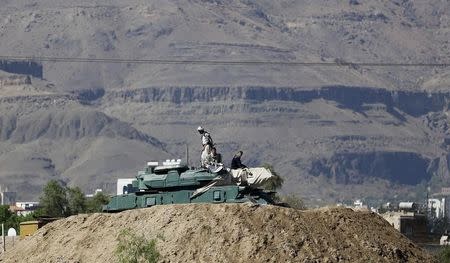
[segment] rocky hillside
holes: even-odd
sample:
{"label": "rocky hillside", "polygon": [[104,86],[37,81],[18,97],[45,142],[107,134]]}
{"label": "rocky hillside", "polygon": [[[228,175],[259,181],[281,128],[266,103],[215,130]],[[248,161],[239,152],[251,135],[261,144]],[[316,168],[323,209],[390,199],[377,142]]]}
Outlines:
{"label": "rocky hillside", "polygon": [[[23,0],[13,1],[3,0],[0,12],[3,18],[0,22],[1,34],[0,52],[5,55],[61,57],[120,58],[134,59],[157,58],[161,59],[248,60],[300,61],[305,62],[340,62],[447,63],[450,57],[449,44],[450,12],[445,1],[435,0],[419,3],[398,0],[382,1],[343,1],[332,3],[328,1],[288,0],[277,1],[233,0],[159,0],[149,1],[137,0],[127,1],[81,0],[76,2],[48,0],[33,3]],[[63,90],[96,87],[118,88],[157,85],[205,86],[228,85],[314,86],[335,85],[370,86],[392,89],[411,89],[444,90],[448,88],[449,78],[447,68],[405,67],[370,68],[350,66],[338,67],[305,67],[263,66],[165,65],[119,64],[45,63],[44,68],[44,77],[53,81]]]}
{"label": "rocky hillside", "polygon": [[[13,96],[9,93],[4,96],[0,96],[0,150],[0,173],[1,183],[18,192],[20,199],[36,199],[45,183],[51,179],[61,180],[66,183],[79,186],[89,192],[98,188],[111,189],[115,188],[115,178],[127,176],[135,172],[135,168],[145,164],[149,156],[158,156],[164,159],[170,155],[164,150],[164,144],[157,139],[132,127],[132,125],[109,116],[102,112],[85,106],[83,102],[74,95],[42,92],[30,84],[27,90],[20,90],[20,95]],[[10,89],[17,90],[17,86],[2,85],[4,89],[0,88],[0,92]]]}
{"label": "rocky hillside", "polygon": [[[192,164],[197,161],[199,139],[195,127],[202,124],[211,132],[227,163],[238,149],[245,151],[243,161],[250,165],[271,164],[287,179],[282,191],[296,193],[311,203],[331,202],[364,196],[373,200],[387,200],[394,196],[416,201],[424,197],[423,190],[429,182],[433,191],[450,184],[450,80],[449,68],[422,65],[449,62],[450,14],[445,2],[437,0],[423,2],[405,1],[292,1],[216,0],[126,1],[63,1],[45,0],[37,2],[0,0],[0,55],[75,58],[214,60],[234,61],[336,62],[338,66],[234,65],[120,63],[52,62],[17,62],[0,59],[0,102],[0,182],[19,192],[19,197],[36,199],[42,184],[53,177],[91,192],[100,187],[112,193],[116,177],[131,177],[149,160],[183,157],[186,143],[190,146]],[[362,66],[348,63],[414,63],[418,66]]]}
{"label": "rocky hillside", "polygon": [[[332,86],[318,89],[275,87],[195,87],[191,88],[169,87],[156,87],[107,93],[101,100],[101,107],[109,114],[128,121],[137,119],[136,124],[140,129],[152,131],[157,138],[161,138],[175,152],[183,153],[185,141],[194,146],[198,144],[194,129],[196,125],[207,123],[227,162],[231,159],[233,152],[240,148],[245,150],[244,160],[250,164],[272,163],[287,179],[285,191],[301,193],[306,199],[345,200],[359,195],[378,199],[403,191],[415,194],[417,185],[435,178],[449,178],[449,127],[450,119],[446,112],[449,106],[450,92],[431,93],[408,91],[390,91],[379,88]],[[388,187],[380,194],[379,186]],[[406,198],[416,198],[414,194]],[[191,134],[187,139],[186,134]]]}
{"label": "rocky hillside", "polygon": [[113,214],[97,214],[73,216],[47,225],[38,231],[35,235],[20,242],[4,256],[0,258],[0,262],[115,262],[114,251],[117,245],[117,236],[122,229],[129,228],[135,233],[144,234],[147,239],[157,239],[156,248],[161,254],[161,262],[422,262],[434,262],[433,258],[398,232],[383,219],[377,215],[369,212],[356,212],[349,209],[333,208],[305,211],[270,206],[232,205],[179,205],[161,206]]}

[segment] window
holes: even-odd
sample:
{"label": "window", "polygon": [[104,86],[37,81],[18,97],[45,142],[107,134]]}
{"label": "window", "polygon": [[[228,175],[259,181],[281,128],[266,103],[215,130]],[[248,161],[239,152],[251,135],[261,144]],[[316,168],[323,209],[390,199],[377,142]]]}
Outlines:
{"label": "window", "polygon": [[150,198],[146,198],[146,205],[147,207],[150,206],[156,205],[156,198],[154,197],[148,197]]}
{"label": "window", "polygon": [[214,191],[213,193],[213,197],[214,201],[220,201],[221,199],[221,191]]}

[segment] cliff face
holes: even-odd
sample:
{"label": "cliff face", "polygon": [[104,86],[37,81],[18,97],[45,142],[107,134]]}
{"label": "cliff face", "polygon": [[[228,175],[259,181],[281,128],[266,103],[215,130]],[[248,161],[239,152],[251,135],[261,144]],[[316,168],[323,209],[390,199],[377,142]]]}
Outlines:
{"label": "cliff face", "polygon": [[[339,199],[349,198],[361,194],[376,196],[382,195],[377,188],[387,183],[400,187],[406,191],[412,191],[423,182],[428,182],[434,177],[446,181],[450,180],[448,157],[450,153],[448,143],[450,136],[448,111],[450,104],[450,92],[431,93],[408,91],[392,91],[380,88],[335,86],[319,88],[257,87],[157,87],[107,92],[100,102],[104,111],[118,118],[135,122],[140,129],[150,131],[167,143],[174,153],[182,155],[185,141],[196,146],[195,125],[205,125],[211,132],[227,162],[235,150],[244,149],[244,158],[247,163],[254,165],[271,163],[285,175],[290,183],[285,187],[286,191],[301,192],[306,198],[326,196]],[[358,185],[360,190],[341,192],[342,188]],[[325,193],[318,188],[334,189]],[[434,189],[438,190],[439,185],[434,185]]]}
{"label": "cliff face", "polygon": [[0,70],[10,73],[16,74],[27,75],[42,79],[43,77],[43,67],[41,63],[39,63],[32,61],[18,61],[0,60]]}
{"label": "cliff face", "polygon": [[[24,155],[23,161],[46,157],[53,168],[48,170],[48,164],[42,163],[44,174],[64,179],[69,184],[88,185],[94,179],[96,187],[105,187],[111,190],[115,179],[106,179],[106,175],[111,172],[117,177],[131,177],[147,160],[160,160],[160,156],[183,157],[186,142],[191,148],[191,164],[198,165],[196,125],[203,125],[210,131],[227,164],[236,150],[244,150],[244,162],[250,165],[271,164],[286,177],[287,183],[282,191],[301,193],[306,199],[321,198],[330,201],[356,197],[363,192],[375,197],[386,196],[378,190],[379,185],[390,184],[386,191],[412,191],[425,182],[450,182],[450,136],[448,111],[450,94],[442,92],[431,93],[407,91],[395,92],[379,88],[335,86],[316,89],[279,87],[153,87],[131,90],[105,91],[101,89],[80,91],[75,94],[7,97],[0,100],[5,113],[0,118],[0,141],[15,147],[4,152],[5,162],[17,154],[18,146],[40,144],[33,147],[33,153]],[[53,143],[43,146],[48,141],[62,142],[67,145],[78,142],[85,146],[78,149],[72,149],[60,157]],[[125,148],[128,153],[119,158],[134,166],[124,168],[127,174],[114,170],[117,155],[121,156]],[[145,155],[142,146],[170,152],[160,155]],[[342,192],[341,188],[358,187],[351,191]],[[42,155],[40,146],[50,153]],[[441,184],[435,184],[432,188],[438,190]],[[111,158],[100,162],[98,158]],[[136,147],[135,143],[141,143],[141,147]],[[131,156],[138,156],[134,162]],[[107,146],[113,141],[114,147]]]}
{"label": "cliff face", "polygon": [[394,107],[413,117],[419,117],[428,113],[444,111],[450,108],[450,91],[444,92],[391,91],[382,88],[360,87],[333,86],[311,89],[306,88],[280,87],[267,87],[262,86],[258,87],[155,87],[132,90],[127,90],[114,92],[110,92],[105,100],[115,100],[125,102],[137,102],[141,103],[158,102],[167,102],[178,104],[197,102],[231,101],[236,100],[245,100],[251,102],[259,103],[269,101],[283,101],[303,103],[307,103],[318,99],[322,99],[338,103],[343,107],[356,111],[363,111],[366,104],[383,104],[387,111],[395,111]]}
{"label": "cliff face", "polygon": [[[342,153],[336,154],[328,159],[321,159],[313,161],[310,173],[316,176],[323,175],[331,179],[338,184],[362,184],[371,177],[376,178],[386,179],[394,183],[408,185],[416,185],[424,181],[429,181],[432,175],[437,172],[437,167],[432,167],[432,161],[417,153],[407,152],[369,152],[367,153]],[[449,167],[445,167],[447,175],[448,176]]]}

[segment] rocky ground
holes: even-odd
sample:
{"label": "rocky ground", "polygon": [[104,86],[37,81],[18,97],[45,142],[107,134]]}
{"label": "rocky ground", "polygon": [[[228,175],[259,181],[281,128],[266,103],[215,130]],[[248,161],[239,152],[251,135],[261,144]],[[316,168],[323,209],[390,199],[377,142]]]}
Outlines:
{"label": "rocky ground", "polygon": [[343,208],[325,208],[305,211],[271,206],[260,206],[229,204],[219,205],[202,204],[198,205],[169,205],[122,212],[117,214],[95,214],[74,216],[51,223],[39,230],[34,236],[24,239],[0,258],[0,262],[112,262],[116,260],[114,254],[120,229],[129,228],[139,234],[143,233],[147,239],[157,239],[157,248],[161,255],[161,262],[421,262],[434,262],[432,257],[397,231],[378,215],[368,212],[355,211]]}

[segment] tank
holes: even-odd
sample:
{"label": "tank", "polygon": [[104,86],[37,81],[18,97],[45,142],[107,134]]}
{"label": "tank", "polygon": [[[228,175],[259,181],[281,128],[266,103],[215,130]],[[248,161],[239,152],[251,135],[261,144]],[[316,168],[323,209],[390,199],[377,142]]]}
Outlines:
{"label": "tank", "polygon": [[274,192],[265,190],[259,187],[261,182],[272,175],[263,172],[254,175],[250,172],[236,173],[222,167],[213,167],[209,169],[201,168],[190,168],[186,165],[181,164],[180,160],[176,161],[175,160],[163,162],[160,166],[158,162],[149,162],[145,170],[139,172],[134,181],[130,184],[124,187],[125,194],[113,196],[108,204],[103,207],[103,212],[118,212],[126,210],[149,207],[157,205],[174,204],[203,203],[239,203],[250,202],[260,204],[274,204],[273,197]]}

